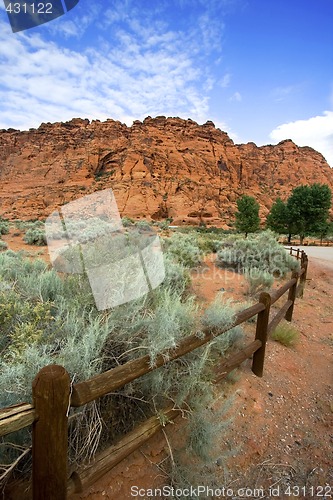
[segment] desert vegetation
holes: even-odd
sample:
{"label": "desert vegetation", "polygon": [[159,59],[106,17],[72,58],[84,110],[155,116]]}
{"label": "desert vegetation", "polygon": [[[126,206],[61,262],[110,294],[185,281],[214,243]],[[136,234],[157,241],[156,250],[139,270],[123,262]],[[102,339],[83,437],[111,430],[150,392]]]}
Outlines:
{"label": "desert vegetation", "polygon": [[260,291],[270,288],[273,284],[275,278],[284,278],[288,272],[299,269],[299,263],[285,251],[285,250],[277,241],[276,235],[270,231],[267,231],[252,235],[246,239],[234,236],[230,237],[221,243],[221,248],[217,254],[217,265],[221,267],[231,269],[244,274],[248,282],[248,291],[251,296]]}
{"label": "desert vegetation", "polygon": [[[3,251],[0,255],[1,348],[0,373],[0,406],[4,407],[19,402],[31,400],[31,383],[39,369],[46,365],[56,363],[65,367],[74,381],[84,380],[96,374],[148,353],[153,366],[158,353],[177,346],[180,341],[190,334],[201,336],[206,328],[218,332],[232,324],[235,312],[231,304],[219,298],[202,311],[191,293],[189,270],[200,263],[206,245],[200,236],[176,234],[164,242],[166,276],[162,285],[141,298],[100,313],[96,308],[87,278],[80,274],[59,274],[44,261],[25,257],[24,252]],[[234,328],[207,345],[143,377],[123,390],[87,405],[81,410],[72,410],[70,430],[70,460],[75,463],[87,458],[111,439],[128,431],[139,421],[169,405],[185,408],[188,416],[188,435],[189,449],[202,453],[209,448],[206,420],[198,420],[196,412],[210,405],[214,399],[211,366],[237,342],[241,341],[242,333],[241,328]],[[2,466],[9,465],[30,443],[30,432],[26,429],[12,436],[9,443],[3,440],[0,450]],[[37,231],[35,225],[26,230]]]}
{"label": "desert vegetation", "polygon": [[278,342],[287,347],[291,347],[295,346],[299,339],[299,335],[297,331],[294,326],[286,322],[283,322],[278,325],[271,335],[272,339]]}
{"label": "desert vegetation", "polygon": [[9,230],[9,221],[0,217],[0,237],[4,234],[8,234]]}
{"label": "desert vegetation", "polygon": [[[166,275],[162,284],[143,297],[103,312],[97,311],[87,277],[83,274],[58,273],[44,261],[27,257],[24,252],[13,252],[4,248],[0,255],[0,322],[1,326],[0,395],[0,406],[4,407],[19,402],[31,400],[31,383],[39,369],[46,365],[56,363],[65,367],[75,383],[148,353],[153,367],[157,355],[177,346],[181,340],[193,333],[200,337],[206,328],[217,334],[232,324],[236,311],[249,307],[245,302],[242,306],[223,299],[220,293],[211,304],[204,306],[198,303],[191,288],[190,270],[201,265],[207,254],[216,253],[216,265],[243,274],[248,282],[248,294],[254,296],[258,292],[271,287],[275,279],[285,277],[288,272],[298,268],[298,263],[278,244],[276,235],[270,231],[249,234],[247,238],[240,234],[218,230],[192,229],[169,232],[168,228],[162,242]],[[218,337],[208,344],[160,368],[129,384],[122,390],[104,397],[78,410],[70,410],[70,461],[76,463],[89,458],[107,443],[132,429],[136,423],[156,413],[163,418],[163,408],[170,405],[184,410],[187,417],[186,446],[187,453],[195,453],[203,464],[212,459],[214,436],[227,426],[213,420],[209,409],[214,400],[213,376],[212,367],[237,345],[241,345],[244,333],[238,326]],[[0,444],[0,455],[4,470],[23,452],[30,446],[31,434],[25,429]],[[183,450],[179,455],[175,450],[170,473],[175,484],[190,484],[194,474],[200,474],[197,463],[190,466]],[[123,248],[127,231],[131,231],[133,240],[141,247],[141,237],[151,233],[151,222],[122,219],[125,233],[119,236],[119,249]],[[46,241],[42,222],[28,223],[15,222],[18,230],[25,232],[24,242]],[[105,227],[102,221],[88,227],[74,223],[70,229],[83,243],[103,234]],[[75,247],[62,256],[66,259],[77,258]],[[21,470],[29,471],[29,457],[25,455]],[[60,239],[64,236],[61,230],[52,237]],[[225,403],[226,412],[230,404],[229,398]],[[276,340],[287,339],[286,333]]]}

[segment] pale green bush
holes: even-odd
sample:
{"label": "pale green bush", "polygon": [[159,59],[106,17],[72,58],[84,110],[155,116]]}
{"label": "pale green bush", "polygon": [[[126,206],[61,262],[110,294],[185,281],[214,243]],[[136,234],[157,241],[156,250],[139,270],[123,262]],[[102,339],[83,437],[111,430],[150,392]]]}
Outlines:
{"label": "pale green bush", "polygon": [[8,220],[4,219],[3,220],[0,216],[0,237],[3,234],[8,234],[9,232],[9,224]]}
{"label": "pale green bush", "polygon": [[27,231],[29,229],[33,229],[40,228],[40,229],[44,227],[44,223],[42,221],[38,220],[32,221],[28,221],[14,220],[13,222],[16,228],[23,232]]}
{"label": "pale green bush", "polygon": [[270,231],[266,231],[257,235],[253,235],[245,239],[235,239],[231,242],[224,244],[224,248],[218,252],[217,265],[224,267],[230,267],[242,272],[253,268],[268,272],[274,276],[279,277],[285,276],[287,272],[294,270],[299,269],[299,263],[291,256],[287,252],[277,241],[275,235]]}
{"label": "pale green bush", "polygon": [[140,229],[143,230],[150,230],[151,228],[151,223],[149,221],[143,220],[139,220],[135,222],[135,226]]}
{"label": "pale green bush", "polygon": [[190,285],[191,280],[190,275],[188,268],[173,259],[172,256],[165,252],[164,254],[165,278],[163,284],[165,287],[170,288],[182,296],[186,291]]}
{"label": "pale green bush", "polygon": [[125,216],[123,217],[122,218],[122,223],[123,227],[129,227],[133,225],[134,225],[134,220],[126,216]]}
{"label": "pale green bush", "polygon": [[32,228],[27,230],[23,238],[23,239],[27,244],[32,245],[43,246],[47,244],[47,242],[45,233],[44,229],[38,228]]}
{"label": "pale green bush", "polygon": [[273,285],[274,281],[274,276],[268,272],[260,269],[255,268],[245,269],[244,274],[248,282],[249,286],[248,291],[250,295],[254,295],[255,293],[269,289]]}
{"label": "pale green bush", "polygon": [[171,255],[174,260],[184,266],[189,268],[197,266],[201,263],[203,254],[198,245],[196,236],[192,234],[188,234],[174,233],[170,237],[163,240],[163,249],[165,249],[167,253]]}
{"label": "pale green bush", "polygon": [[217,334],[222,331],[229,327],[233,323],[235,316],[235,310],[231,307],[230,302],[225,303],[218,295],[213,302],[207,307],[201,319],[202,324],[205,329],[213,330]]}

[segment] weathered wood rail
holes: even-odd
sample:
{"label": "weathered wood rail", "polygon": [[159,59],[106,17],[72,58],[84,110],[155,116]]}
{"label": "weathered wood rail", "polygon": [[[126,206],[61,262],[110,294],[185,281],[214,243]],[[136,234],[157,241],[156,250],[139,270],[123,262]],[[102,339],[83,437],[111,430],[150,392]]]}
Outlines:
{"label": "weathered wood rail", "polygon": [[[33,458],[32,489],[33,500],[65,500],[68,494],[80,492],[90,485],[146,441],[167,422],[173,420],[179,414],[179,410],[169,409],[162,411],[165,418],[162,422],[158,417],[152,417],[128,434],[117,443],[96,456],[94,462],[73,473],[68,477],[67,453],[68,443],[68,415],[70,407],[80,407],[98,398],[123,387],[130,382],[194,350],[234,327],[243,323],[253,317],[257,316],[255,340],[234,354],[223,360],[216,370],[215,382],[222,380],[225,376],[253,355],[252,372],[262,378],[265,358],[265,352],[268,335],[274,330],[283,318],[291,322],[296,297],[302,296],[306,281],[308,262],[306,252],[291,248],[289,253],[301,261],[300,273],[293,272],[290,280],[278,289],[268,293],[264,292],[260,295],[258,303],[238,313],[232,325],[223,331],[205,331],[203,336],[199,338],[195,335],[187,337],[176,348],[157,356],[155,365],[151,366],[148,355],[131,361],[82,382],[72,385],[68,374],[63,367],[56,365],[46,366],[38,373],[33,382],[33,405],[24,403],[0,410],[0,437],[32,425],[32,454]],[[270,319],[271,306],[277,302],[287,291],[289,296],[274,317]]]}

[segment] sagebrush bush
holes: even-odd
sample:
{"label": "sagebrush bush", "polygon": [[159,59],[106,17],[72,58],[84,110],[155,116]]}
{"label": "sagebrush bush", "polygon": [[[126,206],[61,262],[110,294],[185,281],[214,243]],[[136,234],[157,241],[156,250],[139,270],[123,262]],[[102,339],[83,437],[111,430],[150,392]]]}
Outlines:
{"label": "sagebrush bush", "polygon": [[[172,244],[170,246],[173,246],[175,242],[184,242],[184,245],[188,244],[197,248],[200,253],[202,258],[204,254],[217,252],[221,247],[222,243],[225,241],[225,237],[224,232],[220,232],[210,231],[212,232],[199,231],[197,227],[197,229],[182,227],[184,228],[179,228],[172,234],[171,238],[167,238],[167,240],[171,240]],[[169,247],[168,241],[166,241],[166,248]]]}
{"label": "sagebrush bush", "polygon": [[163,240],[163,247],[173,258],[177,262],[189,268],[194,267],[200,264],[202,260],[203,254],[198,245],[197,238],[194,234],[189,234],[173,233],[170,237]]}
{"label": "sagebrush bush", "polygon": [[214,233],[208,233],[206,234],[199,234],[197,238],[197,243],[200,250],[204,253],[216,253],[221,247],[223,239],[218,235]]}
{"label": "sagebrush bush", "polygon": [[13,222],[16,228],[23,232],[27,231],[29,229],[37,229],[35,228],[42,229],[44,226],[44,222],[41,220],[32,220],[28,221],[14,220]]}
{"label": "sagebrush bush", "polygon": [[244,272],[245,277],[247,280],[249,285],[248,292],[251,295],[253,295],[260,291],[264,291],[270,289],[274,282],[274,276],[268,272],[257,268],[246,268]]}
{"label": "sagebrush bush", "polygon": [[44,229],[40,228],[36,227],[38,228],[31,228],[27,230],[23,238],[23,239],[27,244],[32,245],[43,246],[47,244],[46,236],[45,233]]}
{"label": "sagebrush bush", "polygon": [[230,302],[224,303],[220,296],[217,296],[213,302],[207,307],[201,319],[202,324],[204,328],[212,330],[217,333],[224,330],[229,327],[233,323],[235,315],[235,310],[231,307]]}
{"label": "sagebrush bush", "polygon": [[255,268],[269,273],[277,277],[284,277],[288,271],[299,269],[299,263],[291,256],[287,252],[278,242],[274,234],[270,231],[266,231],[257,235],[253,235],[245,239],[234,239],[231,244],[223,248],[218,252],[217,265],[224,267],[231,267],[241,272]]}
{"label": "sagebrush bush", "polygon": [[150,229],[151,227],[151,223],[149,221],[143,220],[139,220],[135,222],[135,226],[141,229]]}
{"label": "sagebrush bush", "polygon": [[123,217],[122,218],[122,223],[123,227],[130,227],[128,226],[134,225],[134,220],[126,216],[125,216]]}
{"label": "sagebrush bush", "polygon": [[[255,301],[249,300],[247,301],[238,301],[233,304],[234,307],[237,312],[239,312],[251,307],[257,302]],[[257,320],[257,315],[254,315],[254,316],[247,320],[247,322],[251,323],[255,323]]]}
{"label": "sagebrush bush", "polygon": [[7,250],[8,246],[8,245],[5,241],[1,241],[0,239],[0,251]]}
{"label": "sagebrush bush", "polygon": [[0,237],[3,234],[8,234],[9,232],[9,221],[0,217]]}
{"label": "sagebrush bush", "polygon": [[190,275],[188,268],[173,259],[172,256],[167,253],[164,253],[164,259],[165,273],[164,286],[172,289],[176,292],[181,296],[186,292],[190,285],[191,280]]}

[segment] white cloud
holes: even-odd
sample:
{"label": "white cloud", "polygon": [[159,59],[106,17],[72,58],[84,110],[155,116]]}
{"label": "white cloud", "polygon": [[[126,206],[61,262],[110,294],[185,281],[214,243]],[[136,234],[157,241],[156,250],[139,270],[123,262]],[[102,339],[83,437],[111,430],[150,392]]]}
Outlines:
{"label": "white cloud", "polygon": [[313,117],[306,120],[299,120],[283,124],[279,126],[270,133],[270,138],[275,141],[279,141],[287,139],[291,139],[299,146],[309,146],[323,154],[323,155],[332,168],[333,166],[333,111],[324,111],[323,115]]}
{"label": "white cloud", "polygon": [[222,78],[219,83],[219,85],[223,88],[225,88],[229,86],[231,79],[231,75],[230,73],[226,73]]}
{"label": "white cloud", "polygon": [[273,97],[276,102],[278,102],[282,101],[290,95],[294,91],[296,87],[291,85],[290,86],[278,87],[274,88],[272,92]]}
{"label": "white cloud", "polygon": [[230,98],[229,100],[231,101],[235,101],[240,102],[242,101],[242,96],[237,90]]}
{"label": "white cloud", "polygon": [[[132,25],[136,24],[135,29],[116,28],[111,45],[106,38],[99,38],[95,46],[85,47],[78,52],[47,41],[46,31],[41,34],[23,32],[13,36],[8,25],[0,20],[0,57],[2,62],[0,77],[0,128],[14,127],[23,129],[37,126],[42,122],[67,120],[73,117],[81,117],[105,119],[109,117],[126,122],[160,114],[190,117],[200,122],[205,121],[209,118],[207,93],[213,85],[205,62],[198,62],[191,40],[187,40],[183,32],[164,31],[155,27],[146,27],[131,20]],[[75,25],[65,24],[64,33],[75,35]]]}

